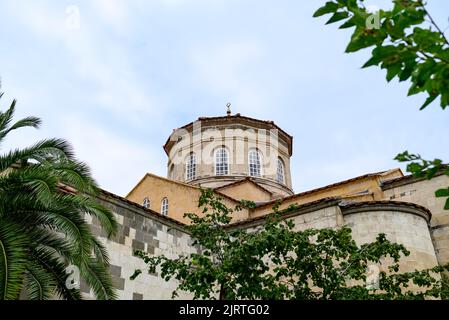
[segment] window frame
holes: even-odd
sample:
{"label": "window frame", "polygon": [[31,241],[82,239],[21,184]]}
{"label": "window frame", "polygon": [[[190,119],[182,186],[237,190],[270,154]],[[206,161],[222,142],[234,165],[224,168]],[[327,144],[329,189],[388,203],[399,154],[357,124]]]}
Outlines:
{"label": "window frame", "polygon": [[[191,152],[186,156],[185,161],[185,179],[186,181],[190,181],[196,179],[197,167],[196,158],[196,154],[193,152]],[[190,177],[189,175],[190,173]]]}
{"label": "window frame", "polygon": [[[229,159],[229,152],[226,147],[222,146],[215,149],[214,154],[214,172],[216,176],[222,176],[229,175],[230,170]],[[216,160],[218,160],[218,154],[219,152],[223,152],[225,156],[221,155],[220,158],[220,162]],[[217,170],[219,165],[221,170]],[[227,161],[222,161],[225,159]],[[223,165],[225,164],[226,166]]]}
{"label": "window frame", "polygon": [[164,197],[161,202],[161,214],[165,216],[168,216],[168,211],[169,207],[168,198],[166,197]]}
{"label": "window frame", "polygon": [[142,203],[142,206],[147,209],[149,209],[151,205],[151,202],[149,198],[147,197],[145,197]]}
{"label": "window frame", "polygon": [[[285,164],[282,158],[278,157],[277,161],[276,180],[278,183],[285,184],[286,178]],[[280,177],[281,174],[282,179],[279,179]]]}
{"label": "window frame", "polygon": [[[263,175],[263,157],[260,151],[256,148],[253,148],[248,151],[248,175],[251,177],[262,177]],[[258,174],[253,175],[252,172],[252,167],[256,166],[256,171],[258,171]],[[256,154],[257,156],[256,162],[255,164],[251,161],[253,160],[252,154]]]}

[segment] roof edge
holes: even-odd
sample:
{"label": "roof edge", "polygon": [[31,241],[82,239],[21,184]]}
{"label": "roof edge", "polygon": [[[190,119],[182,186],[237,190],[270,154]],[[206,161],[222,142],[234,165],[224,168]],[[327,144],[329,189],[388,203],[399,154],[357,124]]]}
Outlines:
{"label": "roof edge", "polygon": [[[290,207],[280,211],[281,217],[285,219],[295,216],[311,212],[325,208],[333,206],[337,206],[342,199],[339,197],[326,197],[318,200],[295,206],[293,211]],[[271,213],[264,215],[245,220],[232,223],[226,226],[226,228],[241,227],[243,226],[248,227],[261,224],[265,219],[274,215],[274,213]]]}
{"label": "roof edge", "polygon": [[143,207],[143,206],[137,203],[115,194],[100,188],[100,193],[94,197],[100,198],[105,201],[110,201],[110,199],[115,199],[140,211],[139,214],[144,215],[149,215],[157,219],[162,220],[169,223],[173,225],[173,224],[183,229],[182,231],[187,233],[187,231],[183,230],[187,225],[177,220],[161,214],[151,209]]}
{"label": "roof edge", "polygon": [[274,193],[261,186],[250,177],[246,177],[242,179],[219,187],[214,188],[214,190],[218,190],[225,189],[229,187],[231,187],[242,184],[243,183],[248,181],[249,182],[256,186],[258,188],[267,193],[271,195]]}
{"label": "roof edge", "polygon": [[341,201],[339,205],[342,211],[343,215],[346,215],[364,212],[381,211],[397,211],[409,213],[414,214],[423,218],[429,223],[431,219],[432,215],[431,211],[425,207],[413,203],[400,201],[381,200],[383,201],[364,201],[360,202],[346,201]]}
{"label": "roof edge", "polygon": [[[193,125],[197,121],[219,120],[230,119],[241,119],[246,120],[253,121],[267,125],[273,126],[290,139],[289,148],[290,157],[293,153],[293,136],[289,134],[277,125],[276,125],[274,121],[266,120],[262,120],[250,117],[240,115],[238,112],[237,114],[233,115],[222,116],[210,117],[198,117],[198,119],[189,123],[178,128],[174,129],[174,132],[181,129],[185,129]],[[167,155],[169,154],[167,146],[173,133],[172,132],[164,143],[163,148]]]}
{"label": "roof edge", "polygon": [[[380,186],[382,190],[388,190],[397,187],[405,185],[422,181],[427,180],[428,180],[427,177],[417,177],[412,174],[410,174],[405,176],[389,180],[382,182]],[[435,174],[434,177],[440,176],[445,174],[445,170],[447,170],[447,168],[443,168]]]}
{"label": "roof edge", "polygon": [[370,173],[352,178],[331,184],[321,187],[309,190],[295,194],[292,195],[281,199],[273,200],[271,201],[258,206],[258,208],[272,204],[279,200],[281,201],[290,200],[299,197],[328,189],[334,187],[348,183],[373,177],[379,176],[389,171],[389,170],[385,171],[382,171],[374,173]]}

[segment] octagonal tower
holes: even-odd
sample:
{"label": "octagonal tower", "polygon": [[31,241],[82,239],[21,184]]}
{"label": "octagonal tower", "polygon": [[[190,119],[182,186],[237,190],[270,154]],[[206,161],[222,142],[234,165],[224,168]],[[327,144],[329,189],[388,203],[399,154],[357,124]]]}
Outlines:
{"label": "octagonal tower", "polygon": [[227,116],[215,117],[201,117],[197,120],[173,131],[164,146],[164,150],[168,156],[167,177],[170,179],[207,188],[217,188],[249,178],[254,182],[272,193],[274,197],[285,197],[293,194],[290,167],[290,158],[292,154],[292,137],[271,121],[263,121],[239,115],[241,114],[232,115],[228,107]]}

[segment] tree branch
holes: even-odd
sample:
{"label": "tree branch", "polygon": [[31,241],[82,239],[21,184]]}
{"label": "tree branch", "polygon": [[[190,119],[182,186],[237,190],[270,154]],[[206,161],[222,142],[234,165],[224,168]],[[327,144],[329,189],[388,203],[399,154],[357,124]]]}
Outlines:
{"label": "tree branch", "polygon": [[434,20],[426,8],[424,2],[421,2],[422,7],[424,11],[429,18],[432,24],[437,30],[441,35],[447,45],[449,45],[449,42],[444,33],[439,27]]}

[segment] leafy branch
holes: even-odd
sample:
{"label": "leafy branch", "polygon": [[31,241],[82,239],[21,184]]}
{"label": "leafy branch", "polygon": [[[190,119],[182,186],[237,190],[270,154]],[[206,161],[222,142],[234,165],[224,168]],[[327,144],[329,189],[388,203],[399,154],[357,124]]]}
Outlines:
{"label": "leafy branch", "polygon": [[[449,266],[435,268],[405,273],[400,273],[400,259],[411,254],[403,245],[390,242],[384,234],[379,234],[375,241],[359,246],[353,241],[350,228],[295,230],[295,223],[290,219],[285,219],[284,215],[292,210],[279,211],[277,204],[262,226],[250,229],[238,228],[231,223],[232,214],[241,206],[229,210],[211,190],[204,190],[200,199],[200,205],[203,209],[203,215],[188,214],[193,223],[188,228],[199,251],[173,258],[163,256],[150,256],[140,250],[134,253],[146,263],[149,274],[155,274],[158,270],[165,281],[178,280],[178,285],[172,295],[177,296],[179,291],[186,291],[192,293],[195,299],[347,299],[423,299],[429,297],[443,297],[443,284],[438,273],[449,269]],[[367,286],[367,268],[372,265],[381,265],[384,262],[384,268],[379,274],[379,287]],[[136,270],[130,279],[134,279],[141,274],[143,270]]]}
{"label": "leafy branch", "polygon": [[[355,27],[355,28],[345,52],[349,53],[356,52],[362,49],[373,47],[370,58],[362,67],[379,66],[387,71],[386,78],[388,82],[395,78],[401,81],[411,80],[411,85],[408,92],[408,96],[426,92],[427,98],[420,109],[422,110],[439,97],[441,108],[446,108],[449,104],[449,43],[444,33],[429,13],[422,0],[393,0],[394,5],[392,10],[381,10],[373,14],[367,11],[362,0],[336,0],[328,2],[314,13],[314,17],[319,17],[328,14],[333,14],[325,24],[334,23],[345,20],[340,29]],[[429,25],[425,26],[426,18],[430,21]]]}

